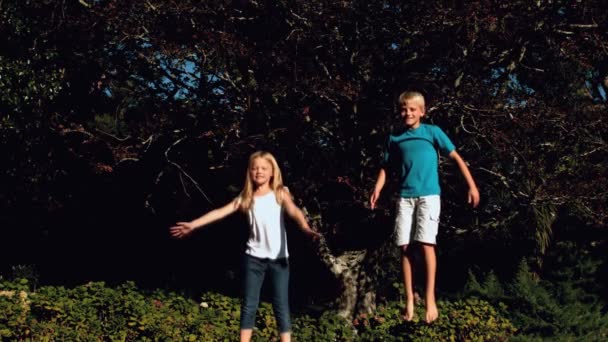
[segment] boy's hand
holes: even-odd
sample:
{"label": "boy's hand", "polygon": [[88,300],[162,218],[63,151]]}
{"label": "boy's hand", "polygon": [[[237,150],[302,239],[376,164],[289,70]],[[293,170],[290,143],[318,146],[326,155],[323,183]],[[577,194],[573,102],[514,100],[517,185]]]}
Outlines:
{"label": "boy's hand", "polygon": [[370,205],[372,210],[375,209],[376,205],[376,203],[380,195],[380,191],[376,191],[376,189],[372,194],[370,200]]}
{"label": "boy's hand", "polygon": [[475,186],[474,188],[470,188],[468,194],[468,203],[472,205],[474,208],[478,206],[480,199],[480,195],[478,190]]}

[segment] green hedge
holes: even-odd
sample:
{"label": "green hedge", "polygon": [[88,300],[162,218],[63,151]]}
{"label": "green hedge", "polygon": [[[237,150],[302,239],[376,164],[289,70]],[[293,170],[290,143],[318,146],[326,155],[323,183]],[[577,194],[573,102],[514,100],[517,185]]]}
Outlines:
{"label": "green hedge", "polygon": [[[519,329],[513,340],[520,341],[543,341],[547,340],[566,341],[608,341],[608,317],[606,303],[599,295],[585,290],[585,285],[595,286],[593,277],[599,264],[590,265],[590,260],[580,256],[574,265],[562,267],[552,274],[545,275],[549,280],[540,279],[531,272],[526,262],[522,261],[514,278],[503,284],[493,272],[489,272],[479,282],[473,273],[469,272],[469,280],[465,288],[464,296],[468,298],[476,297],[489,302],[497,308],[501,314],[509,318]],[[576,251],[566,250],[562,254],[576,258]]]}
{"label": "green hedge", "polygon": [[354,322],[359,332],[359,336],[362,341],[491,341],[505,341],[514,334],[516,330],[509,320],[501,316],[488,302],[477,299],[467,299],[453,302],[439,301],[438,306],[440,313],[439,318],[431,324],[424,323],[424,310],[422,306],[416,306],[415,317],[412,322],[405,322],[401,319],[403,311],[403,303],[390,302],[385,305],[379,306],[375,316],[361,315]]}
{"label": "green hedge", "polygon": [[[131,281],[117,287],[108,287],[102,282],[94,282],[72,288],[47,286],[39,288],[35,293],[31,292],[27,280],[0,282],[0,339],[11,341],[232,341],[238,336],[240,300],[213,293],[205,293],[198,303],[175,294],[158,291],[144,294]],[[428,325],[420,322],[404,323],[400,317],[403,305],[397,302],[391,302],[380,306],[375,316],[359,316],[352,322],[345,321],[332,311],[327,311],[317,318],[306,315],[293,315],[293,338],[297,341],[355,341],[440,340],[450,341],[471,340],[504,340],[515,331],[510,322],[500,316],[487,302],[478,299],[453,302],[439,302],[441,316],[434,324]],[[277,330],[271,306],[262,302],[257,317],[254,341],[277,340]],[[421,308],[417,308],[418,316],[422,315]]]}

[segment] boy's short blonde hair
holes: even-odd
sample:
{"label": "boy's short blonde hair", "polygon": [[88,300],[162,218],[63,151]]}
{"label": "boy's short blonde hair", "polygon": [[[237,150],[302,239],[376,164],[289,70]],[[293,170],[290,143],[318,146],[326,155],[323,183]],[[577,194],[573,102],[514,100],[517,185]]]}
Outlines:
{"label": "boy's short blonde hair", "polygon": [[412,100],[418,103],[424,113],[425,111],[425,101],[424,97],[420,92],[412,91],[406,91],[402,93],[401,93],[399,97],[398,102],[399,106],[402,106],[406,104],[406,102]]}

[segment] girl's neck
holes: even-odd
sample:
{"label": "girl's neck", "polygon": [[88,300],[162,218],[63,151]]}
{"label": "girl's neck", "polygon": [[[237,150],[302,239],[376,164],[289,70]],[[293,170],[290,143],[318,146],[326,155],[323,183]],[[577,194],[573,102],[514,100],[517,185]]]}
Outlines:
{"label": "girl's neck", "polygon": [[259,186],[254,186],[253,196],[262,196],[272,191],[268,183],[266,183]]}

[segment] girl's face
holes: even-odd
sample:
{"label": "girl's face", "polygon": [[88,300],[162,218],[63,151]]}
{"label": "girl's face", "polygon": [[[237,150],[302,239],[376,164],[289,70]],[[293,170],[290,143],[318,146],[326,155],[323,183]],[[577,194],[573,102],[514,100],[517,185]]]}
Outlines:
{"label": "girl's face", "polygon": [[252,161],[249,169],[250,177],[252,181],[256,187],[269,183],[273,175],[273,167],[270,162],[263,158],[257,158]]}

